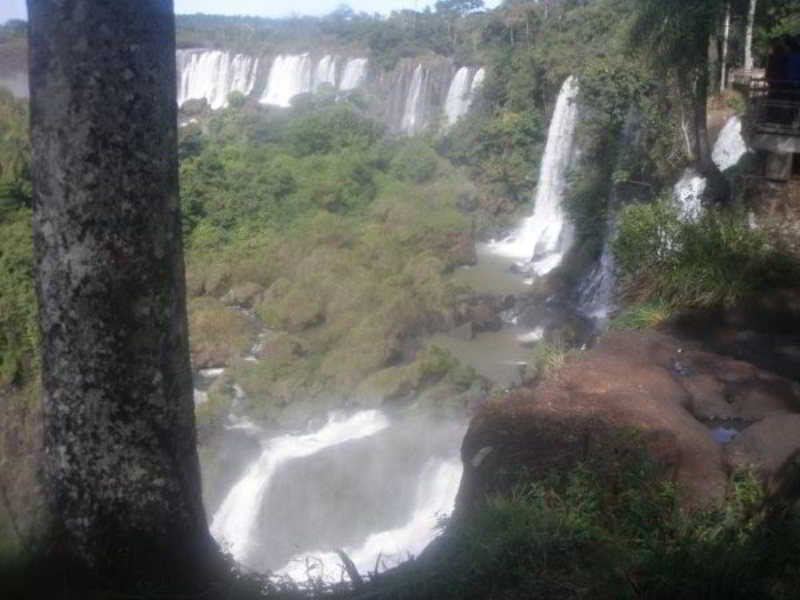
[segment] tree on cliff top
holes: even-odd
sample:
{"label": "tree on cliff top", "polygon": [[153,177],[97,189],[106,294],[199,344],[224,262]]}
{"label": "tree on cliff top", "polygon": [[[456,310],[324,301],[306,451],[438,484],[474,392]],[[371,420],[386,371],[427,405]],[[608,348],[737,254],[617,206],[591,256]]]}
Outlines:
{"label": "tree on cliff top", "polygon": [[139,0],[135,2],[29,0],[34,255],[42,350],[45,491],[50,511],[53,553],[109,587],[196,591],[220,572],[216,546],[209,535],[202,503],[192,398],[178,192],[175,40],[172,0]]}
{"label": "tree on cliff top", "polygon": [[730,195],[729,186],[712,159],[707,123],[707,107],[711,82],[709,51],[710,42],[724,14],[725,5],[723,0],[629,0],[634,17],[630,40],[632,48],[637,52],[643,47],[647,48],[652,64],[661,71],[674,73],[680,86],[690,96],[692,107],[692,149],[694,161],[699,172],[709,180],[707,192],[713,200],[725,201]]}

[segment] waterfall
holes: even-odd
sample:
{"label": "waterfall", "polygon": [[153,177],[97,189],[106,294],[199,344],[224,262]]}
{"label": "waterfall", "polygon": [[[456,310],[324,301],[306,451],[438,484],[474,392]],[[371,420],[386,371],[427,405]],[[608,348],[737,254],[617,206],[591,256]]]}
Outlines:
{"label": "waterfall", "polygon": [[451,126],[456,123],[458,119],[466,113],[470,105],[471,88],[469,79],[470,71],[468,67],[460,67],[456,73],[449,87],[445,103],[445,113],[447,120],[447,124]]}
{"label": "waterfall", "polygon": [[[389,419],[379,410],[366,410],[347,416],[332,413],[326,424],[314,433],[279,436],[263,440],[261,453],[234,483],[214,514],[210,533],[238,562],[261,572],[276,571],[305,581],[307,565],[312,561],[323,566],[331,577],[341,561],[333,550],[343,547],[361,572],[372,570],[379,555],[386,566],[392,566],[421,551],[437,534],[437,521],[452,511],[462,472],[458,449],[467,425],[460,420],[446,422],[419,416]],[[266,434],[248,423],[234,423],[233,428],[248,425],[252,434],[262,438]]]}
{"label": "waterfall", "polygon": [[[712,151],[712,159],[720,171],[724,171],[736,165],[749,150],[741,132],[742,126],[741,119],[737,116],[732,116],[727,121],[714,144]],[[708,181],[693,168],[686,168],[673,190],[673,197],[679,206],[681,217],[687,220],[696,220],[703,213],[702,200]]]}
{"label": "waterfall", "polygon": [[612,243],[616,228],[616,213],[609,213],[607,221],[607,236],[598,262],[579,291],[579,297],[578,308],[581,313],[588,317],[601,322],[606,321],[614,308],[614,293],[616,285],[616,263]]}
{"label": "waterfall", "polygon": [[[380,570],[393,567],[422,551],[436,536],[439,520],[452,512],[463,469],[462,462],[458,458],[449,460],[433,459],[427,462],[420,476],[415,493],[414,506],[411,516],[403,526],[371,534],[359,547],[348,547],[344,549],[360,573],[366,573],[375,569],[377,557],[381,559]],[[307,565],[313,560],[325,566],[326,571],[320,574],[323,579],[333,583],[339,581],[341,573],[332,569],[341,561],[334,552],[312,552],[294,557],[276,572],[280,575],[286,575],[297,581],[303,581],[308,576]]]}
{"label": "waterfall", "polygon": [[719,134],[712,151],[712,159],[720,170],[724,171],[736,165],[748,151],[747,145],[742,135],[742,123],[740,117],[734,116],[729,118]]}
{"label": "waterfall", "polygon": [[428,73],[422,64],[418,64],[414,70],[410,86],[406,97],[402,120],[401,129],[407,134],[412,135],[420,131],[424,125],[422,121],[424,108],[423,104],[424,96],[423,92],[427,81]]}
{"label": "waterfall", "polygon": [[335,88],[336,86],[336,81],[337,63],[336,58],[329,55],[327,55],[321,58],[315,70],[313,86],[314,91],[318,90],[321,85],[325,84],[329,84]]}
{"label": "waterfall", "polygon": [[232,55],[225,51],[193,51],[179,50],[176,55],[178,70],[178,106],[191,99],[205,99],[213,110],[226,107],[228,95],[234,90],[247,95],[251,93],[255,84],[259,60],[240,54]]}
{"label": "waterfall", "polygon": [[673,188],[673,197],[678,205],[681,218],[685,220],[696,220],[702,213],[702,198],[707,185],[707,180],[695,170],[691,168],[687,168],[680,179]]}
{"label": "waterfall", "polygon": [[210,530],[213,536],[223,545],[229,547],[232,556],[239,562],[247,563],[252,545],[252,537],[265,493],[275,472],[281,464],[293,459],[309,455],[328,447],[337,445],[346,441],[374,435],[388,426],[387,418],[377,411],[363,411],[349,418],[333,415],[325,426],[317,432],[301,436],[286,435],[268,440],[261,455],[246,471],[244,476],[232,488],[213,517]]}
{"label": "waterfall", "polygon": [[366,71],[368,60],[365,58],[352,58],[347,60],[339,87],[340,91],[349,91],[354,89],[361,85],[366,75]]}
{"label": "waterfall", "polygon": [[313,67],[310,55],[306,53],[301,55],[279,55],[274,60],[269,74],[267,86],[260,101],[263,104],[273,105],[283,107],[289,107],[292,99],[297,95],[312,92],[313,76]]}
{"label": "waterfall", "polygon": [[482,85],[485,79],[485,68],[481,67],[477,71],[473,77],[470,90],[470,94],[473,98],[479,89]]}
{"label": "waterfall", "polygon": [[[629,202],[637,198],[635,191],[640,189],[636,186],[627,186],[628,192],[623,200],[622,184],[616,182],[613,186],[608,203],[604,242],[600,257],[589,275],[578,290],[578,309],[580,313],[594,320],[598,324],[604,326],[615,307],[615,296],[617,280],[616,262],[613,250],[613,242],[617,234],[619,212],[623,202]],[[616,158],[614,170],[617,171],[626,169],[625,161],[637,147],[639,127],[636,111],[632,108],[628,111],[620,142],[620,149]]]}
{"label": "waterfall", "polygon": [[571,75],[562,85],[551,121],[534,202],[534,213],[525,220],[519,230],[504,240],[493,245],[494,252],[525,261],[534,274],[542,276],[559,266],[573,239],[573,228],[567,219],[562,206],[563,194],[566,182],[566,175],[574,154],[574,137],[578,115],[576,99],[579,91],[577,79]]}

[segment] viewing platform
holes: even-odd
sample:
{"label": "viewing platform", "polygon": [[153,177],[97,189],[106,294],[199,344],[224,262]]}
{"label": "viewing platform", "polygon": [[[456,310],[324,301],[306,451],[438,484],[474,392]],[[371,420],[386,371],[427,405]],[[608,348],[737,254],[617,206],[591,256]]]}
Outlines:
{"label": "viewing platform", "polygon": [[766,152],[766,157],[763,176],[774,181],[788,181],[792,179],[800,178],[800,81],[773,79],[766,79],[763,69],[749,72],[737,71],[732,74],[732,82],[734,87],[745,94],[747,101],[747,112],[745,120],[745,126],[748,142],[755,150]]}

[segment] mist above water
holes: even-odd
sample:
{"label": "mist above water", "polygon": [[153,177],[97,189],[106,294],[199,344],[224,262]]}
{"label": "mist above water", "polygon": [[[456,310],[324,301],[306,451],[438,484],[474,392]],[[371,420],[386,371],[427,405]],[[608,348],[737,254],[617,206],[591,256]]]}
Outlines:
{"label": "mist above water", "polygon": [[341,575],[340,560],[335,551],[343,548],[362,573],[374,569],[379,556],[382,568],[390,567],[420,552],[437,534],[437,522],[451,512],[461,476],[460,445],[467,424],[413,415],[391,417],[375,409],[350,414],[332,413],[324,426],[314,432],[261,439],[263,450],[233,485],[212,518],[211,533],[242,564],[257,571],[284,573],[302,581],[311,576],[338,580]]}

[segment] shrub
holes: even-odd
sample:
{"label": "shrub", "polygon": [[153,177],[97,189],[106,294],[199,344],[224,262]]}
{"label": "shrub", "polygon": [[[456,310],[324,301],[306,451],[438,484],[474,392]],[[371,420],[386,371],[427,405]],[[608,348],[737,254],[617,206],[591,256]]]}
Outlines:
{"label": "shrub", "polygon": [[533,371],[531,374],[532,378],[547,377],[557,371],[566,364],[567,360],[579,350],[574,348],[564,336],[560,335],[555,335],[551,341],[538,343],[534,348],[532,354],[532,358],[529,364]]}
{"label": "shrub", "polygon": [[650,204],[630,205],[622,211],[618,236],[613,246],[620,269],[625,294],[636,301],[662,303],[672,308],[685,307],[708,307],[733,304],[756,293],[793,284],[798,273],[798,267],[785,252],[771,244],[765,232],[751,229],[742,211],[720,208],[708,208],[697,220],[685,220],[680,217],[678,207],[673,203],[663,200]]}
{"label": "shrub", "polygon": [[390,162],[390,172],[396,177],[401,180],[421,183],[429,180],[436,174],[438,158],[434,150],[421,140],[415,139],[405,143]]}

